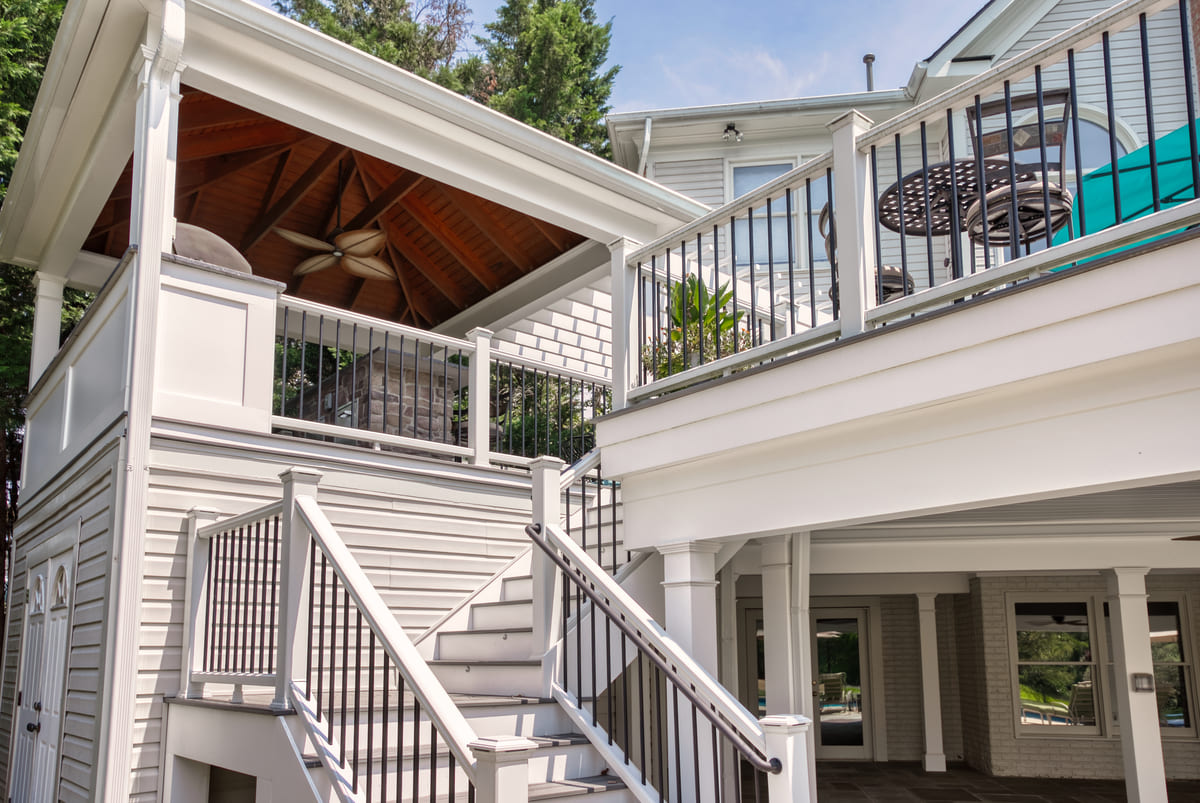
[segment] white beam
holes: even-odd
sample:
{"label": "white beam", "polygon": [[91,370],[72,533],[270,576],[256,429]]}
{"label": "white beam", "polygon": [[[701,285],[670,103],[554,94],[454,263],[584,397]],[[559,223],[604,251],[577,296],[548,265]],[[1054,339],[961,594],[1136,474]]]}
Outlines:
{"label": "white beam", "polygon": [[946,758],[944,752],[940,691],[940,677],[937,648],[936,593],[920,593],[916,595],[918,604],[920,656],[924,736],[923,768],[927,772],[944,772],[946,768]]}
{"label": "white beam", "polygon": [[[1115,568],[1108,572],[1110,620],[1112,628],[1118,712],[1127,799],[1132,803],[1160,803],[1167,800],[1165,772],[1155,691],[1145,577],[1148,568]],[[1133,674],[1150,675],[1150,688],[1145,691],[1133,691]]]}

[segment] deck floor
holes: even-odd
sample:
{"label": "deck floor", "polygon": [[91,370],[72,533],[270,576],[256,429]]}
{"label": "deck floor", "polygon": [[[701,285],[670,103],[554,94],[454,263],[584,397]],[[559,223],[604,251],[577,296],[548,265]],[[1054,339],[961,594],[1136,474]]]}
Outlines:
{"label": "deck floor", "polygon": [[[925,773],[918,763],[817,762],[818,803],[910,803],[915,802],[958,803],[962,801],[985,803],[1124,803],[1126,799],[1124,782],[1120,780],[1093,780],[991,777],[962,766],[951,767],[947,773]],[[1197,803],[1200,799],[1200,781],[1172,781],[1168,783],[1169,803]]]}

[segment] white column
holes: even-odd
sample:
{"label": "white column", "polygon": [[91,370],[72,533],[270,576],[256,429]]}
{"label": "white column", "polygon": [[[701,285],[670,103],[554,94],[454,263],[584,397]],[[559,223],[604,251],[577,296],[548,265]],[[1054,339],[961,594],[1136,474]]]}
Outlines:
{"label": "white column", "polygon": [[1153,666],[1145,578],[1149,568],[1115,568],[1107,572],[1110,614],[1116,679],[1115,691],[1118,710],[1127,799],[1131,803],[1163,803],[1167,800],[1165,772],[1159,726],[1156,695],[1153,690],[1133,691],[1133,674],[1147,674],[1153,679]]}
{"label": "white column", "polygon": [[[532,658],[542,660],[542,695],[548,697],[551,693],[551,682],[558,662],[551,650],[561,627],[561,572],[539,546],[532,549],[531,562],[533,605],[533,621]],[[531,464],[533,522],[540,525],[559,524],[561,520],[561,476],[565,463],[561,459],[544,456],[534,460]]]}
{"label": "white column", "polygon": [[795,682],[795,662],[796,652],[792,641],[795,631],[792,622],[791,583],[791,536],[785,535],[764,539],[761,543],[762,585],[764,624],[766,703],[768,714],[793,714],[799,710]]}
{"label": "white column", "polygon": [[809,750],[806,743],[812,741],[811,720],[807,717],[795,715],[770,715],[760,720],[765,734],[768,756],[779,759],[783,765],[781,773],[768,775],[768,794],[770,800],[788,801],[792,803],[816,803],[815,778],[812,765],[807,760]]}
{"label": "white column", "polygon": [[[810,573],[810,557],[811,535],[808,531],[792,534],[792,563],[793,585],[792,595],[795,660],[795,680],[797,711],[811,721],[815,721],[814,700],[815,688],[812,675],[813,659],[811,650],[813,642],[810,603],[811,592]],[[815,734],[809,732],[805,740],[809,800],[816,801]]]}
{"label": "white column", "polygon": [[156,334],[160,291],[161,253],[170,244],[168,233],[173,225],[175,154],[184,31],[184,0],[164,0],[161,30],[155,48],[144,46],[131,66],[138,76],[132,178],[130,243],[138,247],[131,289],[133,301],[130,323],[132,341],[129,373],[126,378],[128,423],[122,449],[115,509],[106,675],[109,690],[103,701],[97,777],[102,779],[96,798],[108,801],[126,800],[130,797],[142,602]]}
{"label": "white column", "polygon": [[[664,559],[664,599],[666,615],[665,629],[695,661],[714,678],[718,672],[716,576],[716,556],[720,549],[720,544],[701,542],[688,542],[658,547]],[[674,725],[674,710],[671,688],[668,684],[666,699],[668,717],[669,755],[677,755],[682,763],[678,799],[706,803],[717,800],[718,790],[710,783],[695,789],[695,775],[690,762],[699,760],[702,770],[710,765],[713,748],[710,729],[701,727],[694,741],[690,725],[690,713],[684,713],[689,703],[680,695],[679,716],[682,721],[678,730]]]}
{"label": "white column", "polygon": [[31,348],[29,387],[33,386],[58,352],[61,329],[61,321],[65,278],[38,271],[36,275],[36,291]]}
{"label": "white column", "polygon": [[843,336],[860,333],[866,329],[865,314],[867,309],[876,305],[873,286],[874,238],[874,198],[870,183],[868,157],[858,151],[856,139],[873,125],[873,121],[852,109],[827,125],[833,136],[834,178],[834,196],[837,200],[835,219],[837,230],[837,253],[841,331]]}
{"label": "white column", "polygon": [[946,772],[946,760],[944,752],[940,692],[940,677],[937,646],[936,593],[918,593],[919,638],[921,662],[921,674],[924,732],[925,739],[923,761],[925,772]]}
{"label": "white column", "polygon": [[467,333],[467,337],[474,345],[474,351],[470,364],[469,376],[468,415],[468,444],[472,450],[471,461],[472,465],[490,466],[490,380],[491,338],[493,333],[489,330],[478,326]]}
{"label": "white column", "polygon": [[308,642],[300,627],[307,589],[305,580],[311,534],[301,518],[295,500],[301,496],[316,497],[318,484],[322,475],[319,471],[301,467],[293,467],[279,474],[283,484],[280,565],[281,601],[279,607],[275,694],[270,706],[278,711],[288,709],[287,693],[297,667],[303,667]]}
{"label": "white column", "polygon": [[476,758],[477,768],[476,799],[478,803],[529,803],[529,775],[528,762],[532,751],[538,748],[537,743],[519,736],[481,737],[468,745]]}
{"label": "white column", "polygon": [[613,410],[623,409],[627,403],[627,392],[631,388],[638,369],[638,353],[636,307],[635,303],[637,288],[636,270],[627,266],[627,255],[635,249],[636,243],[621,237],[608,245],[611,256],[611,319],[613,367],[612,376]]}

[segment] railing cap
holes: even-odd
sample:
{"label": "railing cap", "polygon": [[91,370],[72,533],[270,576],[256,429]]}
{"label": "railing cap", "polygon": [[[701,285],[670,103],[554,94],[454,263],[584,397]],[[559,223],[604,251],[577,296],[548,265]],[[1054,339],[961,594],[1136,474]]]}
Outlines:
{"label": "railing cap", "polygon": [[300,466],[292,466],[282,472],[278,475],[281,481],[285,483],[298,481],[303,482],[308,482],[315,484],[319,482],[323,476],[322,472],[308,467]]}
{"label": "railing cap", "polygon": [[538,749],[538,743],[523,737],[501,735],[503,736],[480,737],[470,742],[468,746],[474,753],[506,753]]}
{"label": "railing cap", "polygon": [[769,715],[760,719],[759,723],[765,732],[772,733],[782,733],[789,734],[807,731],[811,726],[812,721],[807,717],[797,714]]}
{"label": "railing cap", "polygon": [[494,335],[493,331],[485,327],[474,327],[466,333],[467,338],[472,340],[482,338],[490,338]]}

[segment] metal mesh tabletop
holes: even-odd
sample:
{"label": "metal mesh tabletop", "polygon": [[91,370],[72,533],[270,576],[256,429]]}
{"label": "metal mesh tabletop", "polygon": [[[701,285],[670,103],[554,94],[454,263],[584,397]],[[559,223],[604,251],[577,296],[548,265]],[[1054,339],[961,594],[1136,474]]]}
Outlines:
{"label": "metal mesh tabletop", "polygon": [[[952,198],[957,194],[958,224],[961,231],[967,209],[980,195],[979,164],[973,159],[963,159],[952,162],[941,162],[911,173],[885,190],[879,198],[877,207],[879,223],[892,231],[917,236],[950,234],[952,230]],[[985,193],[1012,182],[1013,177],[1007,159],[982,159]],[[1015,182],[1038,180],[1041,170],[1027,165],[1017,164]]]}

